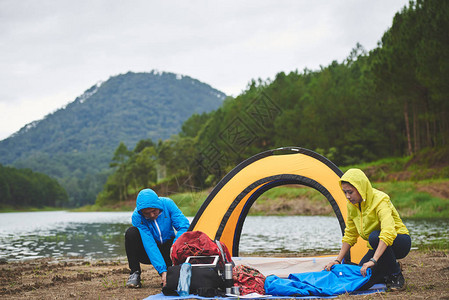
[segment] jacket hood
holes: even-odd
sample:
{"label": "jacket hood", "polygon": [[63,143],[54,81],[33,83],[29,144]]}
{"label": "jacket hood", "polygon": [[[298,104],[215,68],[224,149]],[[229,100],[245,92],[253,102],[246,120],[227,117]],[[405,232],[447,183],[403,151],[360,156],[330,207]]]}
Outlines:
{"label": "jacket hood", "polygon": [[156,193],[151,189],[144,189],[139,192],[139,193],[136,200],[136,207],[139,214],[142,209],[149,208],[156,208],[162,211],[163,209],[163,204]]}
{"label": "jacket hood", "polygon": [[356,188],[361,196],[363,200],[368,200],[372,199],[373,195],[373,189],[371,184],[369,180],[363,171],[359,169],[350,169],[344,173],[339,182],[341,188],[341,184],[344,180],[344,182],[348,182]]}

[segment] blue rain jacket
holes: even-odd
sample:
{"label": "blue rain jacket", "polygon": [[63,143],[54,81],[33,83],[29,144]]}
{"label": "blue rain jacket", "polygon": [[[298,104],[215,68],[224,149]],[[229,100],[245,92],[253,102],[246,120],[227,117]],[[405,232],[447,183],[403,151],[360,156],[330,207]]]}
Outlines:
{"label": "blue rain jacket", "polygon": [[[171,199],[163,197],[159,197],[152,189],[144,189],[137,194],[136,207],[132,215],[132,225],[138,228],[141,236],[144,248],[152,264],[159,274],[163,272],[167,271],[167,267],[160,251],[158,245],[162,244],[173,238],[175,240],[182,234],[187,231],[189,224],[188,220],[181,211]],[[148,220],[140,213],[143,208],[158,208],[161,212],[156,220]]]}
{"label": "blue rain jacket", "polygon": [[347,292],[349,293],[355,291],[366,283],[371,278],[371,269],[367,268],[367,274],[364,278],[360,271],[361,267],[354,265],[339,264],[332,267],[330,271],[311,272],[290,274],[288,279],[278,277],[272,274],[266,278],[264,286],[266,294],[277,296],[307,296],[311,295],[320,296],[329,296],[343,294]]}

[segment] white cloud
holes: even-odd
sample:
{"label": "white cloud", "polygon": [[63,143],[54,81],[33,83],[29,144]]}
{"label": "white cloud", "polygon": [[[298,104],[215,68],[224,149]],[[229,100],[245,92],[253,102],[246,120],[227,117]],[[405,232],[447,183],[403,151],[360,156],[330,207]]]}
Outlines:
{"label": "white cloud", "polygon": [[228,94],[236,96],[243,90],[251,79],[273,78],[280,71],[289,72],[296,69],[315,69],[328,64],[333,60],[343,61],[358,41],[368,50],[374,48],[384,32],[391,24],[394,14],[407,4],[408,0],[393,0],[289,1],[285,0],[219,1],[194,0],[190,1],[104,0],[40,0],[1,0],[0,5],[0,80],[2,84],[0,91],[0,139],[6,138],[26,124],[41,118],[71,101],[97,82],[121,73],[150,71],[156,69],[190,76],[207,83]]}

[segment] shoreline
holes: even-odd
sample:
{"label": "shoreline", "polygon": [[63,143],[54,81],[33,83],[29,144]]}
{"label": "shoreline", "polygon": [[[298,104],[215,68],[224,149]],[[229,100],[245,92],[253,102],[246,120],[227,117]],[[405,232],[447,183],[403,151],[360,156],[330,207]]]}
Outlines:
{"label": "shoreline", "polygon": [[[111,259],[90,259],[65,257],[63,258],[45,258],[3,262],[0,263],[0,298],[5,299],[142,299],[161,292],[160,277],[151,265],[142,265],[142,289],[129,289],[125,287],[129,272],[126,257],[119,257]],[[408,256],[401,260],[404,275],[407,282],[406,290],[399,292],[391,292],[357,296],[339,295],[339,299],[403,299],[417,298],[436,299],[449,299],[449,250],[412,250]]]}

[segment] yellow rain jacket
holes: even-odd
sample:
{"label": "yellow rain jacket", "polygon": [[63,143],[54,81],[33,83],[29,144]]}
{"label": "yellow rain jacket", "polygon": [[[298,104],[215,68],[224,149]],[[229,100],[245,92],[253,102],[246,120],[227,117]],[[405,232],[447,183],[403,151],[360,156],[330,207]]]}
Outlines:
{"label": "yellow rain jacket", "polygon": [[[409,234],[409,232],[403,223],[397,211],[391,202],[389,196],[383,192],[372,187],[370,182],[366,175],[359,169],[350,169],[340,178],[340,187],[342,181],[348,182],[354,186],[358,191],[363,199],[360,206],[352,204],[348,199],[347,203],[348,219],[346,225],[345,232],[342,241],[348,243],[351,247],[355,244],[359,235],[365,240],[368,240],[370,233],[376,230],[380,230],[379,239],[385,242],[387,246],[391,246],[397,235],[398,234]],[[372,248],[368,242],[368,248]]]}

